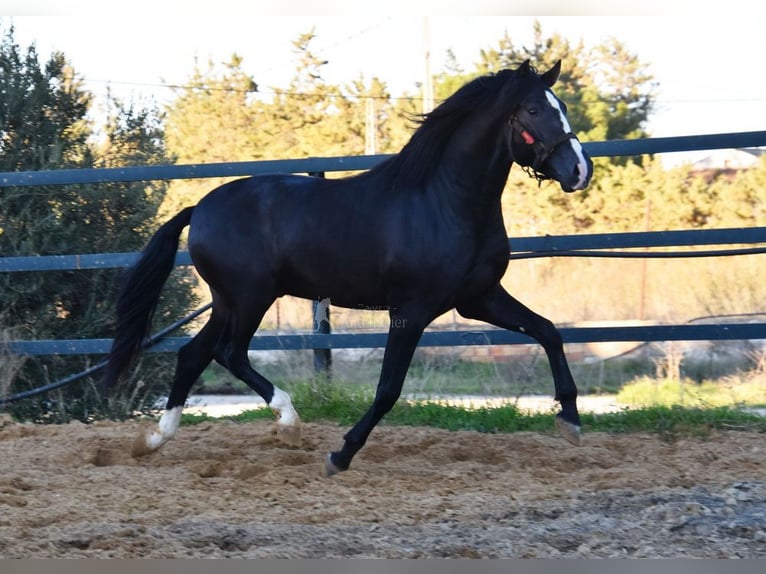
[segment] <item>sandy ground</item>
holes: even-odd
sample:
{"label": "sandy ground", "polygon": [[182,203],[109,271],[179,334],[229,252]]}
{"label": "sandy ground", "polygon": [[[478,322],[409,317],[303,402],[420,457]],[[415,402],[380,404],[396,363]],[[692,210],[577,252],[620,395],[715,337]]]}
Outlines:
{"label": "sandy ground", "polygon": [[332,424],[305,424],[302,447],[287,447],[276,440],[272,423],[211,423],[181,428],[177,437],[157,453],[136,461],[128,454],[139,423],[106,423],[45,426],[7,424],[0,429],[0,558],[76,557],[259,557],[282,558],[355,557],[406,558],[433,557],[766,557],[766,434],[730,431],[701,438],[668,442],[655,435],[585,434],[584,446],[575,449],[553,434],[486,434],[380,425],[348,471],[327,479],[320,472],[325,453],[340,446],[345,428]]}

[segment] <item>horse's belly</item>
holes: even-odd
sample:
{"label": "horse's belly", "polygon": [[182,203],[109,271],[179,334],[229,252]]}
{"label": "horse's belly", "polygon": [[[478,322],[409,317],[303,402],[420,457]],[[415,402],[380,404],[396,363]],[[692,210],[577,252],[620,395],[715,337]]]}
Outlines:
{"label": "horse's belly", "polygon": [[388,297],[382,280],[372,269],[345,268],[328,261],[324,269],[308,264],[299,268],[283,269],[278,282],[280,293],[313,300],[329,299],[332,305],[355,309],[384,309],[388,303]]}

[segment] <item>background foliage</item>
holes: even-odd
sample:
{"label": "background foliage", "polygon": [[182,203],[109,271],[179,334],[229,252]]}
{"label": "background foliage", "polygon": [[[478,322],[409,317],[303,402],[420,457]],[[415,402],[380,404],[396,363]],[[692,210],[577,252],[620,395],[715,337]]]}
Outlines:
{"label": "background foliage", "polygon": [[[15,43],[12,29],[5,32],[0,43],[0,171],[109,167],[170,163],[172,159],[165,146],[160,112],[156,108],[113,101],[103,132],[98,139],[88,115],[92,100],[63,54],[55,53],[43,64],[33,46],[24,50]],[[155,215],[168,186],[161,182],[9,188],[0,190],[0,256],[14,256],[139,251],[155,227]],[[15,339],[87,338],[111,337],[119,270],[77,271],[8,273],[0,275],[0,324],[12,330]],[[27,418],[65,420],[73,417],[86,420],[102,407],[89,379],[47,396],[43,401],[30,400],[12,407]],[[48,356],[27,358],[13,381],[2,386],[8,393],[37,387],[86,368],[99,357]],[[162,322],[183,314],[193,301],[190,278],[180,271],[159,315]],[[132,401],[118,408],[124,414],[142,406],[165,389],[146,383]],[[154,357],[147,361],[142,377],[165,377],[170,357]]]}

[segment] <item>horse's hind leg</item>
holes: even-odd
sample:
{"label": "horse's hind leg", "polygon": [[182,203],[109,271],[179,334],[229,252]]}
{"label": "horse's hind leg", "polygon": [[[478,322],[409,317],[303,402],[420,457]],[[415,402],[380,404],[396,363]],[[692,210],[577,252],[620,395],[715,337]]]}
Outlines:
{"label": "horse's hind leg", "polygon": [[251,307],[247,309],[239,309],[232,323],[231,337],[226,346],[218,350],[220,354],[217,358],[232,374],[244,382],[265,400],[268,405],[277,417],[276,426],[278,438],[283,442],[298,447],[301,443],[301,427],[299,417],[292,404],[290,396],[282,390],[274,385],[254,369],[250,363],[248,356],[249,343],[262,318],[269,306],[270,302],[257,309]]}
{"label": "horse's hind leg", "polygon": [[132,456],[139,457],[154,452],[174,436],[180,424],[181,413],[191,388],[195,382],[212,360],[215,348],[224,333],[227,323],[225,315],[214,304],[213,310],[209,320],[199,333],[188,343],[179,350],[173,384],[166,405],[166,409],[155,428],[146,429],[135,439],[131,452]]}

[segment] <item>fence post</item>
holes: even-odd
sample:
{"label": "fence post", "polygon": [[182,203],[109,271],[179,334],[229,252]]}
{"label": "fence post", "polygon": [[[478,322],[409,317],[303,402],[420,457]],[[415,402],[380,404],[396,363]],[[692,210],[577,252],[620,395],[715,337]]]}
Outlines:
{"label": "fence post", "polygon": [[[312,301],[314,319],[313,328],[314,334],[330,334],[331,328],[329,319],[330,299],[327,298],[320,301]],[[314,349],[314,370],[316,374],[320,374],[329,379],[331,378],[332,356],[330,348],[323,349]]]}
{"label": "fence post", "polygon": [[[313,327],[314,334],[331,334],[330,311],[330,298],[325,299],[312,301]],[[316,374],[322,374],[328,381],[331,377],[332,359],[332,353],[330,348],[325,349],[313,349],[314,361],[314,370]],[[309,176],[325,178],[325,172],[309,172]]]}

